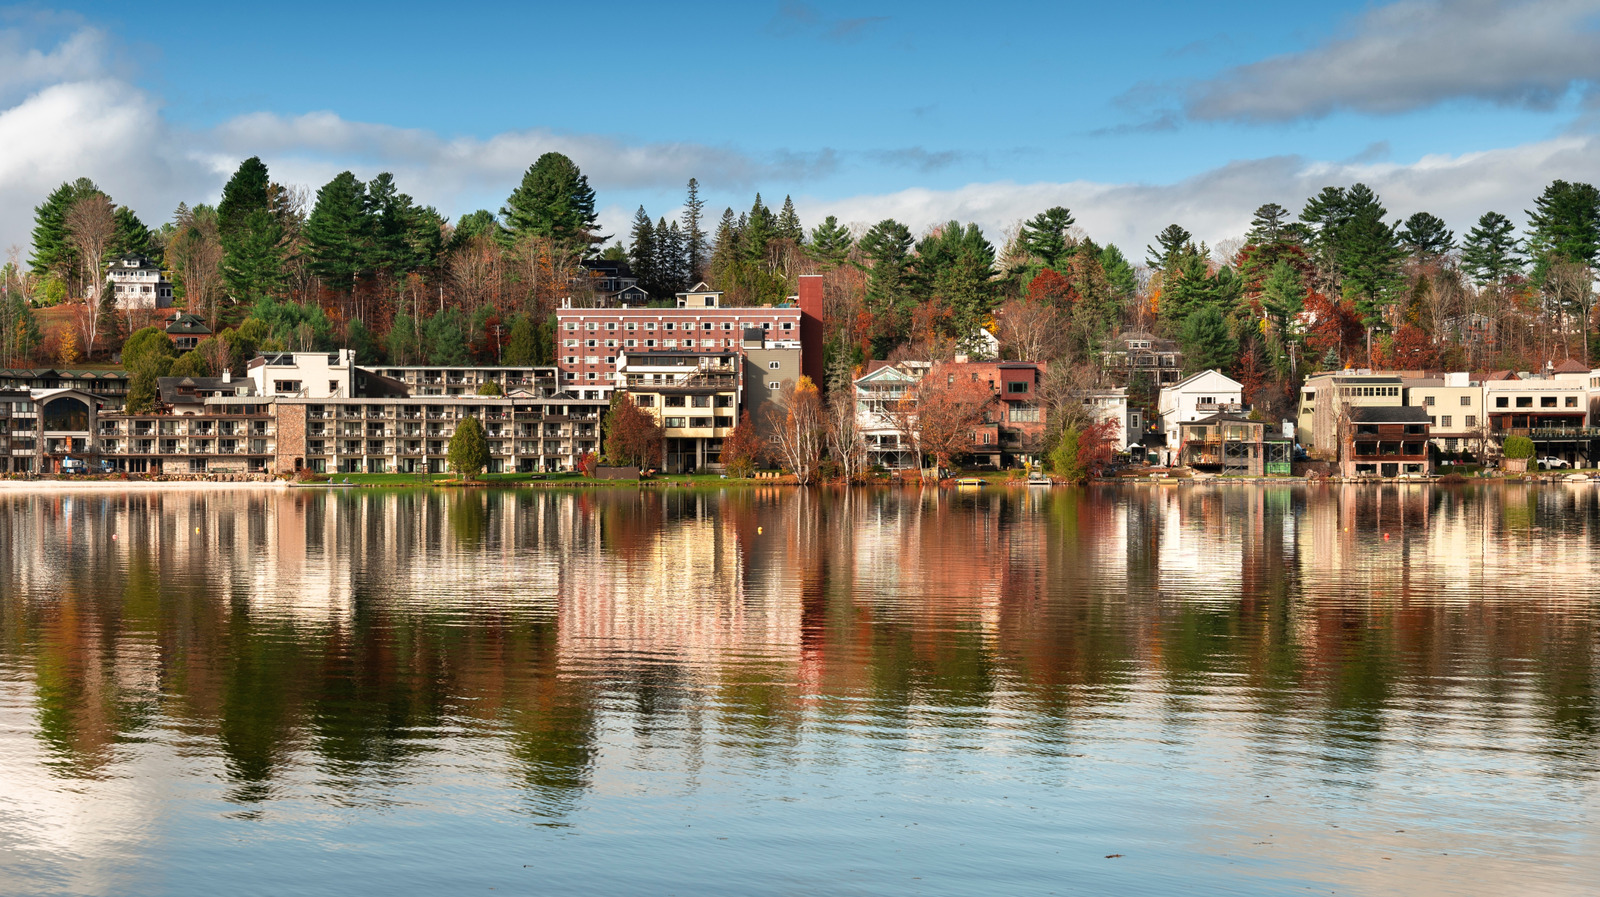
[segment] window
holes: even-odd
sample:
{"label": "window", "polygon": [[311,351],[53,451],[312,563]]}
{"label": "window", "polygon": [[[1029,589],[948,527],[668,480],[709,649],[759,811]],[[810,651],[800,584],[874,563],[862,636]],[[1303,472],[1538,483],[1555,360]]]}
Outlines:
{"label": "window", "polygon": [[628,322],[625,328],[629,331],[637,331],[637,326],[636,322]]}
{"label": "window", "polygon": [[718,408],[731,408],[733,405],[733,397],[730,395],[716,395],[714,405]]}
{"label": "window", "polygon": [[667,396],[664,399],[664,407],[682,408],[686,406],[685,396]]}
{"label": "window", "polygon": [[712,330],[714,326],[712,322],[706,322],[702,324],[702,329],[708,331]]}
{"label": "window", "polygon": [[1474,415],[1467,415],[1465,418],[1465,426],[1468,428],[1472,428],[1477,426],[1477,417]]}
{"label": "window", "polygon": [[1532,396],[1519,396],[1515,398],[1515,407],[1520,408],[1532,408]]}
{"label": "window", "polygon": [[653,407],[655,404],[655,396],[650,394],[643,394],[635,397],[635,403],[640,407]]}
{"label": "window", "polygon": [[579,341],[576,339],[565,339],[564,342],[564,347],[573,348],[577,347],[579,345]]}
{"label": "window", "polygon": [[768,361],[768,370],[779,370],[782,364],[778,361]]}
{"label": "window", "polygon": [[1557,407],[1557,396],[1542,396],[1540,399],[1540,407],[1545,408],[1553,408]]}
{"label": "window", "polygon": [[645,346],[648,348],[652,348],[657,345],[657,341],[654,339],[645,339]]}
{"label": "window", "polygon": [[664,420],[664,427],[669,428],[684,428],[686,424],[686,418],[682,417],[666,417]]}
{"label": "window", "polygon": [[637,346],[637,339],[627,339],[625,342],[626,347],[633,348]]}
{"label": "window", "polygon": [[589,348],[594,348],[598,346],[598,339],[589,339],[585,341],[585,346]]}
{"label": "window", "polygon": [[574,365],[578,363],[578,356],[565,356],[564,363],[568,365]]}
{"label": "window", "polygon": [[768,386],[769,390],[777,390],[781,388],[781,384],[778,380],[768,381]]}
{"label": "window", "polygon": [[1216,400],[1215,397],[1206,396],[1199,398],[1199,404],[1205,405],[1206,404],[1216,404]]}
{"label": "window", "polygon": [[1430,395],[1423,397],[1423,405],[1427,407],[1431,407],[1435,404],[1434,397]]}
{"label": "window", "polygon": [[1035,405],[1011,405],[1008,411],[1008,419],[1014,423],[1035,423],[1040,421],[1040,408]]}
{"label": "window", "polygon": [[794,326],[792,322],[784,322],[782,325],[782,329],[786,331],[792,330]]}
{"label": "window", "polygon": [[664,324],[664,329],[670,331],[675,329],[675,322],[668,322]]}
{"label": "window", "polygon": [[1574,408],[1578,406],[1577,396],[1565,396],[1565,407]]}
{"label": "window", "polygon": [[699,395],[691,397],[691,406],[695,408],[706,408],[710,407],[710,396]]}
{"label": "window", "polygon": [[586,329],[589,331],[596,331],[598,328],[598,324],[595,322],[588,322],[586,325]]}
{"label": "window", "polygon": [[1029,390],[1030,384],[1023,381],[1015,381],[1007,383],[1007,394],[1026,394]]}
{"label": "window", "polygon": [[615,331],[617,328],[617,324],[614,322],[608,322],[605,328],[609,331]]}
{"label": "window", "polygon": [[1462,395],[1460,398],[1460,405],[1466,407],[1470,406],[1471,402],[1469,395]]}
{"label": "window", "polygon": [[565,325],[565,330],[570,331],[575,331],[579,328],[576,322],[567,322]]}
{"label": "window", "polygon": [[1508,408],[1508,398],[1504,396],[1498,396],[1496,399],[1496,403],[1495,407],[1500,408]]}
{"label": "window", "polygon": [[1447,429],[1453,427],[1453,416],[1449,415],[1444,415],[1439,420],[1440,425]]}
{"label": "window", "polygon": [[730,322],[724,322],[722,325],[722,329],[725,331],[731,331],[733,328],[733,324]]}
{"label": "window", "polygon": [[645,325],[645,329],[648,331],[652,331],[656,330],[656,324],[653,322],[647,322]]}

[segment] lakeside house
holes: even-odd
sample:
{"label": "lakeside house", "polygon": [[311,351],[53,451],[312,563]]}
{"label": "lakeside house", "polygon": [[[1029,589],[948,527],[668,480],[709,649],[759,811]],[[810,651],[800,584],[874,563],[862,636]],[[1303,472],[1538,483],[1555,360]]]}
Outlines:
{"label": "lakeside house", "polygon": [[1243,385],[1216,370],[1205,370],[1197,373],[1161,389],[1158,398],[1158,411],[1166,441],[1164,460],[1168,463],[1175,463],[1179,460],[1181,441],[1180,426],[1218,413],[1241,414],[1244,410],[1242,397]]}
{"label": "lakeside house", "polygon": [[173,285],[165,276],[159,264],[142,255],[130,254],[112,259],[108,264],[106,281],[118,310],[147,309],[167,309],[173,306]]}
{"label": "lakeside house", "polygon": [[1192,421],[1186,421],[1179,424],[1178,460],[1181,465],[1210,472],[1256,476],[1271,475],[1287,475],[1291,472],[1292,444],[1287,437],[1268,433],[1269,423],[1231,413],[1217,413]]}

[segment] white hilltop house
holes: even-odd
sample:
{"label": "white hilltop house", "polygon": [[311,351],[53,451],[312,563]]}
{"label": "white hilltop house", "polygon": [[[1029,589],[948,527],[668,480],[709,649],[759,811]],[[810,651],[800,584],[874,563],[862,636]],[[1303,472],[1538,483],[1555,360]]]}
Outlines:
{"label": "white hilltop house", "polygon": [[164,276],[160,266],[150,259],[140,255],[128,254],[111,260],[108,265],[107,284],[111,290],[116,307],[121,310],[140,309],[164,309],[173,306],[173,285]]}
{"label": "white hilltop house", "polygon": [[1163,460],[1167,463],[1174,463],[1179,456],[1179,427],[1219,413],[1243,413],[1242,384],[1215,370],[1205,370],[1159,390],[1158,409],[1166,439]]}

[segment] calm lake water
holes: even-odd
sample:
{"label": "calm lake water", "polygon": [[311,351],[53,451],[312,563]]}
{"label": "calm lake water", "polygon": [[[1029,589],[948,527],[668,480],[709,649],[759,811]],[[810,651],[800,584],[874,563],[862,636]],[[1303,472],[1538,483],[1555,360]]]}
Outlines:
{"label": "calm lake water", "polygon": [[147,492],[130,495],[0,495],[0,894],[586,894],[1590,894],[1600,879],[1600,487],[1543,487],[1190,487],[966,492],[737,490]]}

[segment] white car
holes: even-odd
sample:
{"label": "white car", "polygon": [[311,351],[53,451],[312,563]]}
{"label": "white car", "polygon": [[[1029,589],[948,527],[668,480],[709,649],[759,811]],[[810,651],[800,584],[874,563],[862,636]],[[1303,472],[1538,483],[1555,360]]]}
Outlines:
{"label": "white car", "polygon": [[1546,470],[1555,469],[1564,469],[1570,467],[1570,463],[1564,459],[1558,457],[1549,456],[1539,458],[1538,462],[1541,468]]}

